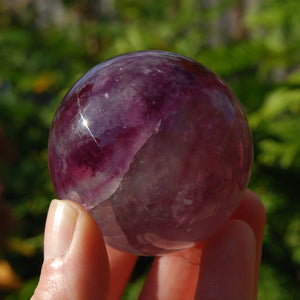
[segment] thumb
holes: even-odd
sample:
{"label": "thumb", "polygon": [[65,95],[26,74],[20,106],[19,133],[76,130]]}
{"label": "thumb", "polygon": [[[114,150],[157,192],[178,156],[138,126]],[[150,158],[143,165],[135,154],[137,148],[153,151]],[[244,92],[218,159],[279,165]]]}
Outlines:
{"label": "thumb", "polygon": [[44,243],[44,260],[38,285],[31,300],[54,300],[107,299],[109,292],[109,267],[105,245],[100,231],[96,223],[88,212],[77,203],[66,200],[53,200],[50,206],[46,223]]}

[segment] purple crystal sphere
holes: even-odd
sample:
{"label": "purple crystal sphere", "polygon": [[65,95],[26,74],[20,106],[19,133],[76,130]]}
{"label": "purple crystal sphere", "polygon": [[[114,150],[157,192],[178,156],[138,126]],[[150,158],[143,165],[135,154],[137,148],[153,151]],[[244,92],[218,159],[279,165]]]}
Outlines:
{"label": "purple crystal sphere", "polygon": [[50,132],[48,150],[50,175],[59,198],[73,200],[83,205],[92,215],[100,227],[106,243],[119,250],[141,255],[157,255],[190,247],[208,238],[226,222],[237,206],[248,183],[252,162],[252,140],[246,116],[237,98],[226,84],[213,72],[195,61],[177,54],[161,51],[141,51],[118,56],[96,66],[87,73],[70,89],[57,110]]}

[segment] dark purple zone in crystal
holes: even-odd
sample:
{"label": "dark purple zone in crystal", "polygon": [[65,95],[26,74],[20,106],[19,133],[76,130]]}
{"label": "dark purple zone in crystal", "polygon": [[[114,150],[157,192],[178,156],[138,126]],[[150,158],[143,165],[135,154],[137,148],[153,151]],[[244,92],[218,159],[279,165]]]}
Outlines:
{"label": "dark purple zone in crystal", "polygon": [[202,241],[222,226],[230,216],[237,205],[248,183],[252,161],[252,142],[247,120],[239,102],[224,82],[208,69],[192,60],[173,53],[158,51],[145,51],[126,54],[112,59],[93,68],[74,85],[62,102],[55,116],[49,138],[49,167],[53,183],[59,198],[69,199],[79,202],[90,211],[99,225],[107,243],[121,250],[144,255],[153,255],[185,248]]}

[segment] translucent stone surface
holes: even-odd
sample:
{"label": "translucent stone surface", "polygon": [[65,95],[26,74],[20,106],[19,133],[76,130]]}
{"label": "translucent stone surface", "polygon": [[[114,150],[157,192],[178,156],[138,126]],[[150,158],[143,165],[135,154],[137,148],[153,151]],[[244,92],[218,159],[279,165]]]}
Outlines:
{"label": "translucent stone surface", "polygon": [[190,59],[173,53],[158,51],[144,51],[131,53],[116,57],[96,66],[83,76],[69,91],[60,105],[54,118],[49,138],[49,165],[52,181],[59,198],[73,200],[82,204],[95,218],[108,244],[120,250],[142,255],[156,255],[189,247],[206,239],[222,226],[234,211],[248,183],[252,161],[252,141],[246,117],[240,103],[227,85],[209,69]]}

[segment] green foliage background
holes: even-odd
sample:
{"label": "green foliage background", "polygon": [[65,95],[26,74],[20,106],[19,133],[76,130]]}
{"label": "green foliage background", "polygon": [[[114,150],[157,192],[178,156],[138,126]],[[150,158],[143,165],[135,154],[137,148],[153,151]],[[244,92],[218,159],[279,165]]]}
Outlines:
{"label": "green foliage background", "polygon": [[[119,54],[135,50],[158,49],[173,51],[193,58],[204,64],[224,78],[240,99],[247,113],[253,134],[255,157],[250,187],[260,195],[266,207],[268,215],[260,280],[259,299],[287,300],[300,299],[300,206],[298,189],[300,182],[300,23],[300,2],[296,0],[275,0],[253,1],[224,0],[214,1],[180,0],[141,1],[125,0],[110,1],[113,7],[100,10],[94,7],[98,1],[72,0],[59,1],[63,6],[63,18],[42,18],[35,1],[1,1],[0,6],[0,194],[3,188],[1,203],[9,204],[13,222],[0,247],[0,258],[8,262],[22,280],[22,285],[15,290],[0,289],[0,300],[29,299],[36,285],[42,260],[42,249],[43,231],[48,205],[55,196],[47,170],[47,138],[53,116],[62,98],[75,81],[95,64]],[[123,299],[134,299],[142,284],[143,277],[129,285]],[[233,14],[238,17],[232,26],[229,18]]]}

